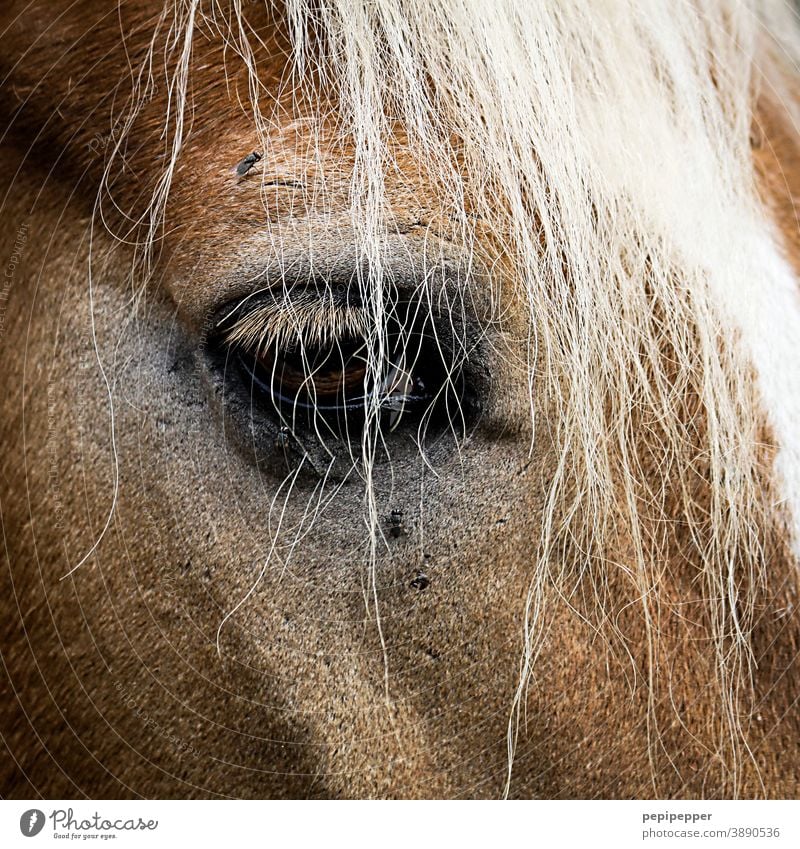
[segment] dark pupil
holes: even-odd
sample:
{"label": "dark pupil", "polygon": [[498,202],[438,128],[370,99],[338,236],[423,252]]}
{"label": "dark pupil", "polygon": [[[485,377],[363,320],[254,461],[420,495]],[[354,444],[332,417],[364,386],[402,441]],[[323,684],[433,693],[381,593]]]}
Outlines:
{"label": "dark pupil", "polygon": [[398,332],[387,337],[387,362],[375,394],[367,366],[370,346],[362,339],[341,339],[327,346],[299,345],[280,348],[274,345],[256,356],[239,353],[239,362],[253,388],[269,401],[285,422],[295,428],[311,428],[318,432],[323,422],[331,432],[346,436],[363,425],[365,413],[372,395],[377,394],[380,406],[381,426],[393,429],[405,417],[423,413],[430,405],[432,384],[423,379],[420,372],[429,356],[423,356],[423,338],[418,334],[402,334]]}

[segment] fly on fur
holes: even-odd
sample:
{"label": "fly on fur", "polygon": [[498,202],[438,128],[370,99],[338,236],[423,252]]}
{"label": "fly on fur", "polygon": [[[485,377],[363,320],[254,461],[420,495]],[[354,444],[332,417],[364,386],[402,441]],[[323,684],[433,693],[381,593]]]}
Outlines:
{"label": "fly on fur", "polygon": [[238,176],[244,176],[262,159],[262,155],[258,151],[253,151],[238,162],[235,171]]}

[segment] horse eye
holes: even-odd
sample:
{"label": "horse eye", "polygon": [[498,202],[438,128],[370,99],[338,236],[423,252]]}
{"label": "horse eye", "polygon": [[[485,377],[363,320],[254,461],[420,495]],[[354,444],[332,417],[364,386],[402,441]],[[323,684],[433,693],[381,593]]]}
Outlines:
{"label": "horse eye", "polygon": [[387,334],[385,362],[376,378],[376,369],[370,367],[370,345],[365,339],[357,337],[342,338],[320,344],[298,342],[288,345],[272,343],[255,351],[237,347],[235,354],[244,382],[251,393],[294,430],[309,429],[339,437],[352,436],[363,428],[368,409],[378,407],[382,429],[391,432],[403,424],[418,423],[425,414],[434,412],[443,396],[451,391],[452,380],[435,340],[420,331],[404,332],[398,329]]}

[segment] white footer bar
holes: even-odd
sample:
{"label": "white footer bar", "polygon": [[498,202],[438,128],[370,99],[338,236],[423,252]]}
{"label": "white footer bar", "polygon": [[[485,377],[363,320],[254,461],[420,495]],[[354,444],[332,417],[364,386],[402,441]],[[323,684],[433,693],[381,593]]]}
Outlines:
{"label": "white footer bar", "polygon": [[800,846],[800,801],[645,802],[635,801],[426,802],[248,801],[30,801],[0,801],[0,847],[87,844],[146,848],[214,845],[229,849],[240,845],[264,847],[336,847],[380,849],[460,849],[464,847],[577,847],[594,849],[634,847],[728,847],[781,849]]}

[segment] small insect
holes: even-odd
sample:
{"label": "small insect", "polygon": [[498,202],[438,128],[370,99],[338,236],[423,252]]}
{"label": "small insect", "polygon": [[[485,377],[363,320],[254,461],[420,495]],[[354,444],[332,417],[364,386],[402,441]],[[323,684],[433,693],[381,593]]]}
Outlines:
{"label": "small insect", "polygon": [[397,538],[406,534],[406,531],[403,520],[403,511],[399,509],[392,509],[389,514],[388,517],[389,532],[392,537]]}
{"label": "small insect", "polygon": [[290,443],[290,432],[288,426],[283,425],[276,435],[273,444],[275,449],[286,451]]}
{"label": "small insect", "polygon": [[430,584],[430,579],[424,572],[418,571],[415,578],[410,581],[410,586],[415,589],[422,591],[428,588]]}
{"label": "small insect", "polygon": [[245,176],[257,162],[258,163],[262,158],[262,154],[254,151],[241,160],[237,165],[235,169],[237,176]]}

